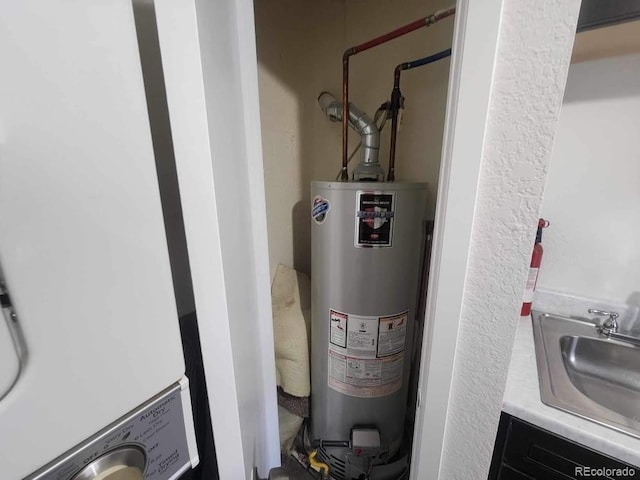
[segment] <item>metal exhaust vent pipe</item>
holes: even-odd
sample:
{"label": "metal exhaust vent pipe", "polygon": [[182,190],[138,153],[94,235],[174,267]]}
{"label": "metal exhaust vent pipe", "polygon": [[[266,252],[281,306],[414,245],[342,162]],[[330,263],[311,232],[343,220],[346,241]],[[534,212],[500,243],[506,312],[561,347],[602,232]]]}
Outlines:
{"label": "metal exhaust vent pipe", "polygon": [[[384,171],[378,162],[378,157],[380,145],[380,133],[372,119],[363,111],[350,102],[349,106],[348,125],[362,137],[362,156],[359,165],[354,169],[353,176],[354,181],[369,180],[373,180],[384,181]],[[318,98],[318,103],[320,107],[330,120],[334,122],[338,122],[342,121],[343,111],[343,106],[334,96],[327,92],[322,92]]]}

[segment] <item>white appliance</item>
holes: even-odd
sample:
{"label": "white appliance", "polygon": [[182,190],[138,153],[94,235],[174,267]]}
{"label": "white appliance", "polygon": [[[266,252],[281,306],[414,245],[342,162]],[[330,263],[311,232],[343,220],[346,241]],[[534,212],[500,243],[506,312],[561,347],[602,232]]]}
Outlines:
{"label": "white appliance", "polygon": [[[190,405],[167,250],[131,0],[70,0],[58,3],[45,0],[0,0],[0,267],[6,290],[1,295],[4,317],[0,319],[0,478],[15,480],[33,475],[47,480],[133,478],[141,471],[150,479],[165,480],[197,463]],[[100,452],[86,453],[118,428],[136,428],[127,419],[152,407],[151,402],[175,393],[181,402],[172,402],[172,425],[182,433],[157,440],[157,451],[182,451],[183,466],[154,477],[149,433],[133,442],[135,470],[116,462],[108,472],[94,461],[120,444],[114,438],[102,444]],[[44,474],[62,462],[67,466],[55,477]],[[91,464],[97,468],[83,476],[81,470]]]}
{"label": "white appliance", "polygon": [[191,467],[194,460],[192,456],[194,450],[193,437],[184,426],[189,422],[184,416],[191,413],[188,383],[186,379],[169,388],[95,435],[30,476],[25,480],[160,480],[177,478]]}

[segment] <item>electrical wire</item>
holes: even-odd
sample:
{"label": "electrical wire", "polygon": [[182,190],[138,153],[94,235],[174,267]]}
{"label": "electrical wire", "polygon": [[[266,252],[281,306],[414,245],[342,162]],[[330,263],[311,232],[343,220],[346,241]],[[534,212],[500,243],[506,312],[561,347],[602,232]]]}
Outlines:
{"label": "electrical wire", "polygon": [[315,458],[317,454],[317,450],[313,450],[308,457],[309,462],[311,466],[323,472],[323,478],[329,478],[329,465],[320,461],[316,460]]}

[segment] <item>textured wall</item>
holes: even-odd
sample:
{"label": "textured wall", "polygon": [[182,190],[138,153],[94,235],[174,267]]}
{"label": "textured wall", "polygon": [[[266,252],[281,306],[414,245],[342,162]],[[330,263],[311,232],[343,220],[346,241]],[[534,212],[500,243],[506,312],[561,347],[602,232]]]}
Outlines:
{"label": "textured wall", "polygon": [[640,305],[640,249],[637,242],[640,237],[640,137],[637,132],[640,121],[640,54],[573,64],[570,69],[541,215],[550,220],[552,225],[543,235],[545,254],[538,284],[542,288],[579,294],[585,296]]}
{"label": "textured wall", "polygon": [[267,207],[270,265],[272,278],[278,262],[310,274],[310,242],[309,189],[311,179],[332,179],[340,163],[340,143],[336,136],[339,126],[329,122],[317,105],[317,98],[322,90],[340,91],[341,58],[344,47],[344,0],[330,0],[319,2],[292,0],[255,0],[254,5],[255,11],[263,150]]}
{"label": "textured wall", "polygon": [[465,291],[443,455],[439,478],[464,480],[486,478],[492,451],[531,249],[531,240],[539,210],[557,121],[560,109],[580,0],[544,0],[539,2],[505,2],[481,172]]}

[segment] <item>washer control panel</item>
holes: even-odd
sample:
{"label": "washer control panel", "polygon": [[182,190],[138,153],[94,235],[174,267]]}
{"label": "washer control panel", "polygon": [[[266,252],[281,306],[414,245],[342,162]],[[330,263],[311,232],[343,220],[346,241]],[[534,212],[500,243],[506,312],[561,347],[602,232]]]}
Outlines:
{"label": "washer control panel", "polygon": [[77,446],[37,472],[24,480],[89,480],[109,478],[111,472],[128,469],[135,469],[144,473],[144,480],[174,480],[191,467],[191,462],[182,402],[181,385],[177,384],[119,420],[82,444]]}

